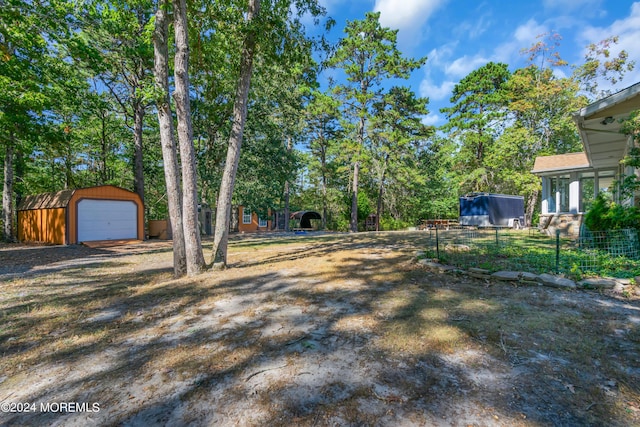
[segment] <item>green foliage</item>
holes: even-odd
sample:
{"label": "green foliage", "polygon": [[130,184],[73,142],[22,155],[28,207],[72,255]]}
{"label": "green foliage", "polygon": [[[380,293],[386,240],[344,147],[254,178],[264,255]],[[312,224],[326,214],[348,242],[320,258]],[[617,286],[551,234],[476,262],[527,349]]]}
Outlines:
{"label": "green foliage", "polygon": [[[640,208],[636,206],[621,205],[613,202],[611,195],[604,193],[600,193],[585,216],[585,225],[591,230],[613,230],[629,228],[636,229],[640,229]],[[635,195],[640,188],[640,184],[635,173],[630,175],[621,177],[619,184],[619,197],[624,200]],[[621,131],[628,135],[632,135],[637,142],[638,138],[638,130],[640,130],[640,112],[636,111],[631,113],[629,118],[623,123]],[[623,160],[622,164],[635,170],[640,167],[640,148],[633,146]]]}
{"label": "green foliage", "polygon": [[454,166],[456,175],[463,193],[474,191],[492,191],[492,172],[486,168],[485,160],[487,153],[495,143],[503,127],[502,123],[506,113],[507,98],[506,84],[511,76],[506,64],[491,62],[473,71],[454,87],[453,94],[450,100],[454,106],[440,110],[446,114],[449,121],[442,127],[457,144],[457,149]]}
{"label": "green foliage", "polygon": [[381,219],[380,224],[380,228],[385,231],[396,230],[404,230],[413,225],[410,223],[401,219],[397,219],[392,217],[388,215],[384,215]]}
{"label": "green foliage", "polygon": [[[556,239],[548,236],[529,236],[526,232],[512,231],[500,231],[497,245],[495,230],[478,230],[469,235],[463,237],[464,232],[441,230],[439,234],[439,250],[436,249],[435,235],[432,234],[426,253],[428,257],[434,257],[438,254],[443,262],[463,268],[477,267],[487,269],[493,272],[503,270],[532,272],[536,274],[561,272],[577,280],[588,275],[596,275],[625,278],[640,276],[640,260],[587,247],[579,246],[565,238],[560,240],[559,262],[556,266]],[[455,250],[455,243],[462,244],[466,250]]]}
{"label": "green foliage", "polygon": [[[365,221],[368,216],[372,213],[374,213],[373,204],[368,195],[366,191],[359,191],[357,199],[358,213],[358,224],[359,230],[364,230]],[[350,205],[350,198],[349,203]]]}
{"label": "green foliage", "polygon": [[579,81],[586,91],[596,98],[602,98],[610,94],[608,91],[598,91],[598,81],[606,81],[613,85],[622,80],[625,74],[632,71],[635,66],[635,61],[628,61],[628,52],[625,50],[621,50],[616,57],[612,55],[611,48],[619,42],[619,36],[611,36],[597,43],[592,43],[587,47],[587,51],[585,55],[585,63],[578,67],[574,71],[574,78]]}
{"label": "green foliage", "polygon": [[[393,112],[387,109],[389,102],[402,100],[405,105],[414,108],[421,102],[426,103],[417,99],[408,97],[406,92],[399,88],[390,90],[385,99],[385,82],[390,79],[407,79],[412,71],[426,63],[426,58],[415,59],[403,58],[397,47],[397,31],[382,27],[379,21],[380,13],[367,13],[364,19],[347,22],[345,30],[346,35],[339,43],[335,51],[327,62],[327,66],[344,72],[345,81],[333,88],[334,95],[340,100],[343,117],[342,126],[345,136],[341,141],[341,154],[351,167],[352,175],[351,182],[360,185],[360,174],[365,177],[369,174],[369,161],[386,157],[386,153],[380,150],[373,144],[370,126],[375,117],[387,113],[387,123],[397,122]],[[359,188],[352,188],[351,196],[359,195]],[[378,173],[378,180],[383,181],[383,173]],[[351,224],[353,232],[357,224]],[[352,204],[352,209],[358,208]]]}
{"label": "green foliage", "polygon": [[596,231],[601,231],[622,229],[629,228],[640,229],[640,209],[632,206],[623,206],[613,202],[610,195],[606,193],[600,193],[594,202],[591,208],[584,217],[584,224],[589,230]]}

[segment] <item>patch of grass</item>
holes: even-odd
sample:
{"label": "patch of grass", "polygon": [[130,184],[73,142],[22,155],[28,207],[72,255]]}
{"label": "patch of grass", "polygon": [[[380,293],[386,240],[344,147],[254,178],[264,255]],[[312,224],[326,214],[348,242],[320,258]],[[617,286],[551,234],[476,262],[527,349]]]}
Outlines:
{"label": "patch of grass", "polygon": [[525,232],[499,230],[497,238],[494,230],[453,230],[449,232],[442,230],[438,241],[439,251],[435,251],[436,240],[429,241],[426,257],[435,257],[439,255],[440,261],[463,268],[477,267],[487,269],[493,272],[501,270],[515,270],[536,273],[552,273],[558,271],[577,278],[587,275],[598,275],[625,278],[630,278],[640,275],[640,261],[623,256],[613,255],[604,251],[578,247],[573,240],[565,238],[560,239],[560,254],[556,265],[556,239],[550,237],[530,236]]}

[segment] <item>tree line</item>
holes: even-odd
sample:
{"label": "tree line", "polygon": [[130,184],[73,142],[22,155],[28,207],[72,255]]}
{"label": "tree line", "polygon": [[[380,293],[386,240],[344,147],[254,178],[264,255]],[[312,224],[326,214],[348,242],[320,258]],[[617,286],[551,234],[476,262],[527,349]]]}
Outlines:
{"label": "tree line", "polygon": [[[633,67],[624,51],[615,57],[609,51],[615,37],[590,46],[584,64],[569,67],[555,52],[559,38],[555,33],[538,40],[527,51],[529,65],[511,72],[507,64],[489,63],[470,73],[454,87],[446,124],[438,129],[424,124],[429,102],[403,83],[429,59],[404,57],[396,43],[397,32],[381,26],[376,12],[347,23],[343,36],[335,45],[326,41],[326,32],[335,24],[316,0],[228,0],[220,2],[173,0],[95,1],[52,0],[43,2],[0,0],[0,149],[3,153],[2,239],[11,241],[15,233],[15,206],[24,195],[110,183],[136,191],[144,201],[146,218],[171,218],[175,275],[196,274],[211,266],[225,267],[232,205],[245,205],[264,216],[271,210],[313,209],[322,212],[324,229],[361,231],[369,214],[375,214],[375,229],[394,229],[416,224],[420,219],[457,217],[457,196],[474,190],[525,195],[528,221],[533,220],[541,185],[530,172],[535,156],[580,150],[579,140],[569,115],[601,94],[597,84],[607,78],[614,84]],[[198,205],[205,202],[216,206],[214,243],[207,261],[198,230]],[[323,29],[312,37],[305,23]],[[571,72],[556,73],[563,66]]]}

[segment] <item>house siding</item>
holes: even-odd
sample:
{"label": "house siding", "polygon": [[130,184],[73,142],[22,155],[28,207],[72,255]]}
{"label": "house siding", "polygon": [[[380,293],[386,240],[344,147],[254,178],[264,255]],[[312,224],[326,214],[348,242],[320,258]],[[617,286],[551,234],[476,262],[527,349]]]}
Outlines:
{"label": "house siding", "polygon": [[39,209],[18,211],[18,240],[28,242],[40,242],[54,244],[66,244],[66,208],[54,208],[52,209]]}
{"label": "house siding", "polygon": [[[250,223],[246,224],[243,220],[244,206],[238,206],[238,232],[242,233],[253,232],[258,232],[267,231],[271,229],[272,220],[268,219],[267,224],[264,228],[259,226],[259,218],[257,213],[251,211],[251,219]],[[269,215],[271,213],[269,210]]]}

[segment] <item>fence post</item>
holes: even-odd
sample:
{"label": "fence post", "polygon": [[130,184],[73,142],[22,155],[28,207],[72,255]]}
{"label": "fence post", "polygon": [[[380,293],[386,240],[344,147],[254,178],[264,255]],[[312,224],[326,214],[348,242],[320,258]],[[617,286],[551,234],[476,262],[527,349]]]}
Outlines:
{"label": "fence post", "polygon": [[496,246],[499,246],[499,230],[496,226],[495,230],[496,238]]}
{"label": "fence post", "polygon": [[556,259],[555,266],[556,274],[559,274],[559,269],[560,249],[560,230],[556,230]]}
{"label": "fence post", "polygon": [[436,224],[435,228],[436,238],[436,249],[437,259],[440,260],[439,249],[439,241],[438,228]]}

